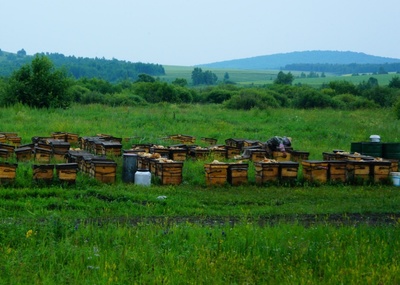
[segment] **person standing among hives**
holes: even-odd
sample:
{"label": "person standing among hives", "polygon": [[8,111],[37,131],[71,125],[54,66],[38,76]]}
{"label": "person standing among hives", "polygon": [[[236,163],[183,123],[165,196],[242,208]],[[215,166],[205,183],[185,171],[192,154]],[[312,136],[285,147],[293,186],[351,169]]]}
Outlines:
{"label": "person standing among hives", "polygon": [[271,138],[265,143],[266,149],[266,150],[269,156],[272,157],[272,152],[275,151],[279,151],[283,152],[283,157],[286,157],[286,151],[285,147],[290,147],[291,145],[291,138],[285,136],[283,137],[275,136]]}

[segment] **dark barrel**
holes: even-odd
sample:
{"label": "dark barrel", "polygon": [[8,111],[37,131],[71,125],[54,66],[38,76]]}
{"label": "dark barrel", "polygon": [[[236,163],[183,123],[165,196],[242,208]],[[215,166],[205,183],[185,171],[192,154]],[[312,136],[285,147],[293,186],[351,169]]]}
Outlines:
{"label": "dark barrel", "polygon": [[382,153],[383,158],[392,159],[400,159],[400,143],[383,143],[382,146]]}
{"label": "dark barrel", "polygon": [[375,157],[382,157],[382,143],[376,142],[363,142],[362,145],[362,154],[365,155]]}
{"label": "dark barrel", "polygon": [[138,155],[133,153],[124,153],[123,156],[123,167],[122,178],[123,182],[128,183],[132,183],[134,182],[135,174],[138,168],[137,165],[137,161]]}

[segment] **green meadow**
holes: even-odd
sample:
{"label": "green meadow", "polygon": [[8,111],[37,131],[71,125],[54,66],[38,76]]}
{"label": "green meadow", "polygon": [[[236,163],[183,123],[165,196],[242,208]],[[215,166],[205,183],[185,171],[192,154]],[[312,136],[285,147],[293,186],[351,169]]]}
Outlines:
{"label": "green meadow", "polygon": [[[79,172],[75,184],[67,185],[58,183],[42,184],[32,180],[31,162],[18,163],[16,182],[0,184],[0,284],[398,284],[400,280],[400,211],[400,189],[389,183],[366,183],[359,185],[342,184],[280,183],[255,185],[253,164],[249,161],[249,182],[240,186],[206,186],[204,166],[215,158],[189,159],[184,162],[182,185],[161,185],[155,182],[149,187],[122,183],[122,157],[112,157],[118,164],[116,182],[111,184],[101,183]],[[74,105],[67,109],[37,110],[18,105],[0,109],[0,132],[17,132],[23,143],[30,143],[33,136],[48,137],[54,132],[68,132],[86,136],[109,134],[122,139],[123,149],[129,149],[133,144],[146,143],[169,145],[177,143],[166,139],[167,135],[179,134],[195,136],[197,145],[206,146],[201,137],[216,138],[218,144],[224,144],[226,139],[235,138],[264,141],[275,135],[292,137],[294,150],[309,151],[311,160],[322,160],[322,153],[338,149],[350,151],[351,142],[368,141],[371,134],[379,134],[384,142],[400,142],[400,126],[393,109],[358,110],[354,111],[281,109],[238,111],[227,110],[218,105],[189,105],[157,104],[134,107],[111,107],[94,104],[85,106]],[[12,157],[8,162],[17,163]]]}

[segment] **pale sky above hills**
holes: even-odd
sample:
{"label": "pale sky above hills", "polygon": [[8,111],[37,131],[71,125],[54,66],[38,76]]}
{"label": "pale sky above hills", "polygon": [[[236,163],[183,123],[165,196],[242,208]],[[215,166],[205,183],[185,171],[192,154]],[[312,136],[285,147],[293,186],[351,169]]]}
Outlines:
{"label": "pale sky above hills", "polygon": [[400,58],[398,31],[400,24],[400,0],[383,0],[379,1],[365,0],[283,0],[279,1],[261,0],[204,0],[200,1],[180,0],[116,0],[112,1],[98,0],[0,0],[1,8],[0,27],[0,50],[16,53],[23,48],[30,55],[40,52],[60,53],[80,57],[101,58],[170,65],[192,65],[281,53],[310,50],[330,50],[362,52],[367,54],[386,57]]}

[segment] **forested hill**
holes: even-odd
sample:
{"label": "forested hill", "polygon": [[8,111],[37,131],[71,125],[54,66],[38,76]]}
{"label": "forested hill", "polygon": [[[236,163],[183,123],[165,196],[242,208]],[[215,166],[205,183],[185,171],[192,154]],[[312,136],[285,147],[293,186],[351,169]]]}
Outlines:
{"label": "forested hill", "polygon": [[[197,65],[200,67],[214,68],[235,69],[260,70],[264,69],[287,70],[313,71],[314,65],[320,66],[318,71],[327,72],[331,72],[328,70],[322,70],[324,67],[356,65],[369,65],[367,72],[376,72],[378,67],[382,65],[400,64],[400,59],[375,56],[362,53],[347,51],[304,51],[300,52],[283,53],[271,55],[260,56],[248,58],[231,60]],[[300,66],[307,68],[307,70],[295,69],[293,68],[300,68]],[[337,71],[334,73],[344,73],[346,72]],[[344,68],[348,71],[349,71],[349,68]]]}
{"label": "forested hill", "polygon": [[[142,63],[140,62],[134,63],[115,59],[109,60],[102,58],[87,58],[71,56],[64,56],[63,54],[53,53],[42,53],[39,55],[44,55],[50,59],[56,68],[65,68],[70,75],[76,78],[86,77],[87,78],[98,78],[106,80],[110,82],[116,82],[122,80],[136,80],[139,74],[147,74],[153,76],[158,76],[165,75],[165,71],[163,66],[158,64]],[[0,76],[6,77],[10,76],[13,71],[19,69],[23,64],[30,63],[34,56],[26,55],[25,51],[23,50],[18,51],[17,54],[6,52],[0,50]]]}

